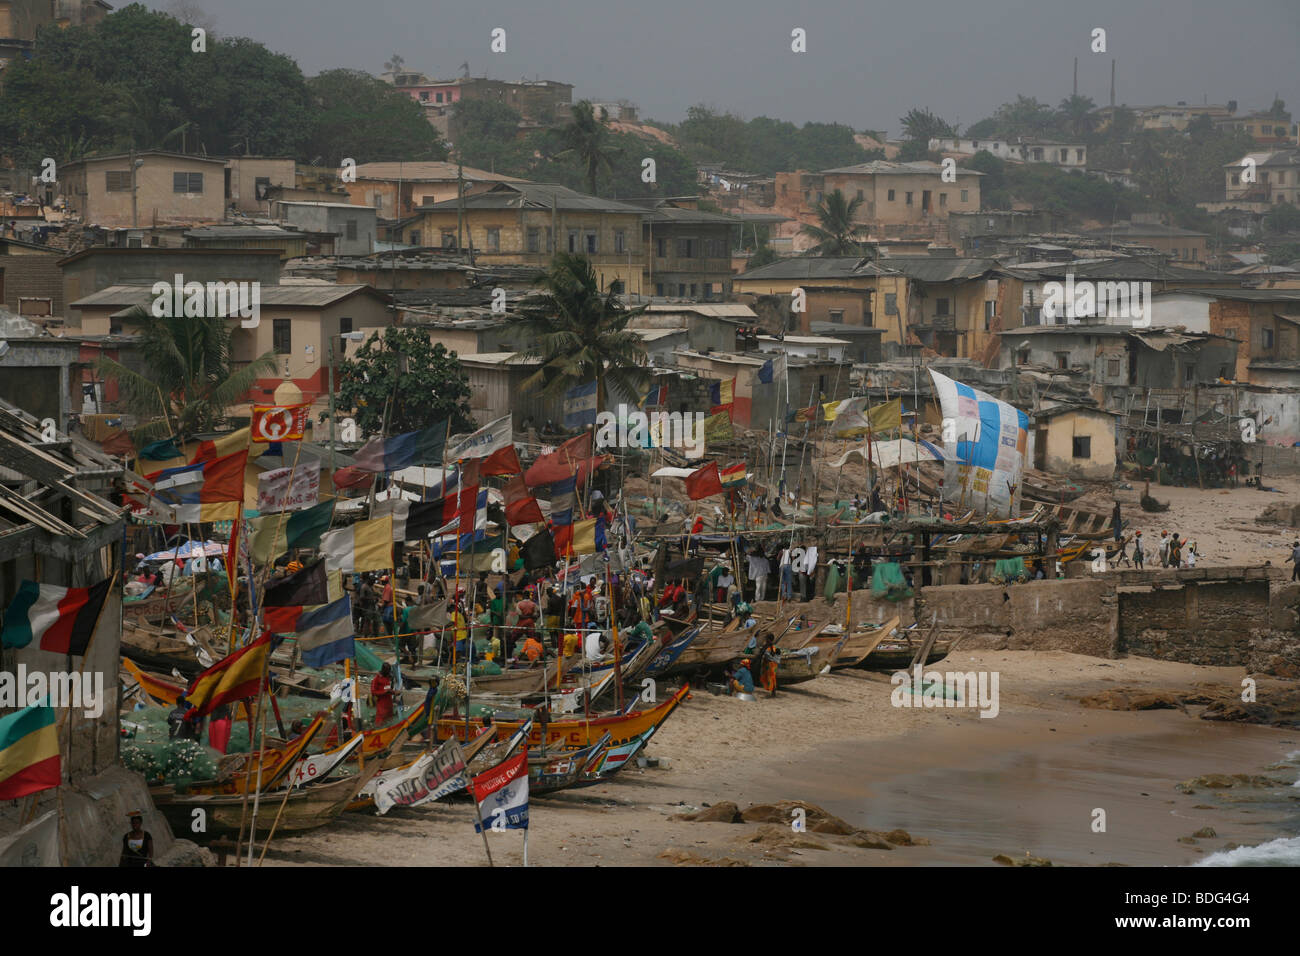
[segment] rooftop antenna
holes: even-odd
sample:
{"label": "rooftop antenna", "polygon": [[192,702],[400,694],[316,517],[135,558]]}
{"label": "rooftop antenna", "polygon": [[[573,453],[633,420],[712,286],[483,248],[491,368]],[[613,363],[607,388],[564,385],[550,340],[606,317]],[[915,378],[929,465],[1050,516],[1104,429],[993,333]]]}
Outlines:
{"label": "rooftop antenna", "polygon": [[1073,76],[1073,94],[1076,98],[1078,95],[1078,58],[1077,55],[1074,59]]}
{"label": "rooftop antenna", "polygon": [[1115,106],[1115,88],[1116,62],[1113,57],[1111,67],[1110,101],[1110,106],[1113,110]]}

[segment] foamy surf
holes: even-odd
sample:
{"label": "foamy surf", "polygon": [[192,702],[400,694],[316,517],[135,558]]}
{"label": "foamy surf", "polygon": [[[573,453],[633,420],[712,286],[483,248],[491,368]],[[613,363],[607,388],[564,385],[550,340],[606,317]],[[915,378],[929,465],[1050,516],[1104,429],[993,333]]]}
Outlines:
{"label": "foamy surf", "polygon": [[1291,866],[1300,866],[1300,837],[1286,837],[1277,839],[1252,847],[1241,847],[1231,850],[1217,852],[1193,865],[1198,867]]}

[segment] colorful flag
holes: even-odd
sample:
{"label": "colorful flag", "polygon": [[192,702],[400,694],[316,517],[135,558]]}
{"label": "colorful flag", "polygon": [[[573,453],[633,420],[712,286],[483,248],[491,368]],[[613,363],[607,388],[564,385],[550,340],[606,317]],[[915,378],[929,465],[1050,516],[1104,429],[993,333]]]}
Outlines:
{"label": "colorful flag", "polygon": [[736,378],[734,377],[729,380],[712,382],[709,387],[712,406],[725,406],[733,404]]}
{"label": "colorful flag", "polygon": [[180,523],[234,520],[241,516],[244,497],[244,474],[249,451],[245,449],[236,453],[184,466],[166,469],[146,476],[153,484],[151,510],[165,521]]}
{"label": "colorful flag", "polygon": [[310,412],[311,402],[284,406],[270,405],[253,405],[250,429],[250,438],[253,443],[261,443],[283,441],[299,441],[303,439]]}
{"label": "colorful flag", "polygon": [[222,704],[254,697],[258,694],[271,646],[271,632],[266,632],[256,640],[219,661],[196,677],[189,686],[186,696],[190,704],[196,708],[200,717],[205,716]]}
{"label": "colorful flag", "polygon": [[529,491],[522,475],[516,475],[507,481],[503,489],[505,514],[508,522],[513,525],[542,523],[545,519],[536,499]]}
{"label": "colorful flag", "polygon": [[577,554],[592,554],[598,552],[597,539],[597,527],[600,520],[592,518],[576,522],[569,527],[572,553]]}
{"label": "colorful flag", "polygon": [[377,436],[370,439],[354,456],[354,466],[357,470],[374,474],[399,470],[414,465],[437,465],[442,463],[446,447],[447,423],[443,422],[426,429],[406,433],[386,439]]}
{"label": "colorful flag", "polygon": [[267,585],[264,594],[262,604],[264,608],[325,604],[330,603],[328,581],[324,560],[317,560],[303,568]]}
{"label": "colorful flag", "polygon": [[315,606],[264,607],[264,626],[274,634],[296,634],[303,662],[310,667],[323,667],[354,656],[354,636],[350,595],[346,595],[339,600],[331,603]]}
{"label": "colorful flag", "polygon": [[79,656],[84,655],[109,591],[112,577],[87,588],[71,588],[23,580],[5,613],[3,629],[0,633],[0,647],[25,648],[35,640],[41,650]]}
{"label": "colorful flag", "polygon": [[329,528],[332,521],[335,501],[330,500],[309,508],[292,512],[262,516],[250,520],[248,533],[249,553],[256,563],[264,565],[294,548],[315,548],[319,546],[323,535]]}
{"label": "colorful flag", "polygon": [[717,441],[730,440],[733,436],[733,430],[730,415],[728,411],[713,414],[704,421],[704,435],[706,441]]}
{"label": "colorful flag", "polygon": [[588,384],[577,386],[566,393],[564,399],[564,425],[566,429],[583,428],[595,424],[598,404],[597,393],[598,383],[594,381]]}
{"label": "colorful flag", "polygon": [[1027,449],[1028,421],[1026,413],[994,397],[931,370],[935,393],[940,401],[942,418],[953,423],[954,442],[944,442],[945,461],[944,498],[948,501],[964,500],[991,516],[1006,517],[1012,513],[1015,492],[1019,485]]}
{"label": "colorful flag", "polygon": [[804,408],[792,409],[790,413],[790,420],[794,422],[807,423],[813,423],[817,421],[821,407],[820,405],[815,405]]}
{"label": "colorful flag", "polygon": [[668,401],[668,386],[664,384],[651,386],[642,403],[642,407],[662,407],[667,405]]}
{"label": "colorful flag", "polygon": [[250,447],[251,429],[246,427],[211,440],[205,440],[200,443],[190,464],[197,464],[247,451],[250,458],[257,458],[267,449]]}
{"label": "colorful flag", "polygon": [[688,496],[691,500],[699,500],[721,492],[723,488],[720,478],[717,462],[710,462],[688,475],[684,480]]}
{"label": "colorful flag", "polygon": [[45,703],[28,707],[0,718],[0,800],[12,800],[58,786],[61,782],[61,762],[54,708]]}
{"label": "colorful flag", "polygon": [[722,486],[726,488],[736,487],[744,484],[747,477],[747,470],[745,461],[720,470],[719,474]]}
{"label": "colorful flag", "polygon": [[828,436],[835,438],[845,438],[858,437],[869,432],[878,433],[901,427],[901,399],[896,399],[868,409],[869,396],[863,396],[840,401],[834,411],[833,423]]}
{"label": "colorful flag", "polygon": [[592,436],[590,432],[585,432],[564,442],[555,452],[540,456],[525,472],[525,482],[530,489],[566,479],[576,474],[579,484],[585,484],[587,471],[598,466],[603,459],[592,455]]}
{"label": "colorful flag", "polygon": [[453,439],[447,449],[446,457],[448,461],[467,461],[476,460],[480,462],[480,474],[489,476],[517,474],[522,471],[513,442],[513,415],[509,414],[486,425],[469,435]]}
{"label": "colorful flag", "polygon": [[529,787],[527,753],[525,749],[512,758],[473,778],[471,786],[483,825],[475,824],[476,832],[481,832],[483,826],[513,829],[528,829],[528,803]]}
{"label": "colorful flag", "polygon": [[358,522],[348,527],[325,533],[321,538],[320,548],[325,557],[327,570],[337,570],[345,572],[359,572],[385,570],[393,567],[393,520],[391,516]]}

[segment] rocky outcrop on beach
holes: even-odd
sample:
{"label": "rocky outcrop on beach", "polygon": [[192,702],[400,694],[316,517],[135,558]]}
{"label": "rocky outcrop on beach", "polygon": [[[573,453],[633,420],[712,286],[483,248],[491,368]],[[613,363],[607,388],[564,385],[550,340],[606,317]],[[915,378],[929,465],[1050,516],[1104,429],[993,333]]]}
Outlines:
{"label": "rocky outcrop on beach", "polygon": [[848,839],[832,842],[860,848],[892,851],[895,847],[926,846],[931,842],[923,837],[914,837],[907,830],[897,829],[884,833],[858,828],[816,805],[802,801],[781,801],[771,804],[755,804],[742,811],[733,801],[722,802],[690,813],[676,815],[674,819],[692,822],[717,822],[741,824],[758,824],[758,829],[739,838],[743,843],[760,846],[768,853],[807,849],[829,851],[832,845],[811,836]]}
{"label": "rocky outcrop on beach", "polygon": [[1136,711],[1162,709],[1178,709],[1190,714],[1189,707],[1204,707],[1199,716],[1203,720],[1232,721],[1278,727],[1300,728],[1300,687],[1283,684],[1271,684],[1257,688],[1257,701],[1242,702],[1240,689],[1235,687],[1198,685],[1195,689],[1183,691],[1154,691],[1128,687],[1119,687],[1079,698],[1080,704],[1087,708],[1120,711]]}

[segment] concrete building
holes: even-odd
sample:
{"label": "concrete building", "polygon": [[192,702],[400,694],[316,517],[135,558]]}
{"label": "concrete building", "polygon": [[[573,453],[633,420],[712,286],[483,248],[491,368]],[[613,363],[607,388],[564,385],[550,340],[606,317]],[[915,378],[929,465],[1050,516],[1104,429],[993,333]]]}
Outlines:
{"label": "concrete building", "polygon": [[212,282],[243,281],[258,282],[265,286],[278,284],[280,276],[281,254],[277,249],[188,249],[92,247],[59,260],[57,264],[62,271],[63,294],[66,304],[68,326],[82,328],[81,315],[76,302],[91,294],[113,286],[132,285],[147,288],[158,281],[174,282],[177,274],[185,281]]}
{"label": "concrete building", "polygon": [[295,228],[321,238],[321,246],[328,244],[327,254],[365,256],[374,252],[378,233],[377,213],[375,209],[345,202],[323,202],[278,200],[272,204],[276,216]]}
{"label": "concrete building", "polygon": [[226,158],[226,174],[225,197],[229,211],[258,216],[269,216],[273,196],[276,189],[293,189],[296,184],[296,164],[292,157],[235,156]]}
{"label": "concrete building", "polygon": [[1113,476],[1116,465],[1116,431],[1117,413],[1099,409],[1060,403],[1046,403],[1031,413],[1031,426],[1035,431],[1033,468],[1087,480],[1107,480]]}
{"label": "concrete building", "polygon": [[306,233],[272,224],[203,226],[184,231],[185,247],[199,249],[271,249],[277,251],[284,260],[305,256],[310,239]]}
{"label": "concrete building", "polygon": [[691,198],[633,199],[626,201],[645,210],[641,226],[642,243],[646,253],[642,287],[654,290],[654,295],[710,301],[726,298],[731,290],[731,251],[738,221],[732,217],[699,209],[697,199]]}
{"label": "concrete building", "polygon": [[500,184],[462,201],[444,201],[421,207],[417,226],[426,244],[472,250],[475,265],[490,269],[497,265],[517,265],[547,268],[557,250],[581,254],[591,260],[602,288],[625,294],[648,295],[642,224],[647,212],[638,206],[583,194],[559,185],[517,182]]}
{"label": "concrete building", "polygon": [[161,151],[145,151],[88,158],[63,165],[59,171],[61,190],[71,215],[80,217],[86,224],[112,228],[128,228],[222,222],[226,213],[226,160]]}
{"label": "concrete building", "polygon": [[59,249],[0,236],[0,304],[11,312],[39,320],[45,317],[60,318],[64,316],[65,304],[61,273],[58,266],[61,255]]}
{"label": "concrete building", "polygon": [[939,138],[928,140],[928,151],[948,153],[965,156],[972,156],[980,152],[988,152],[1001,160],[1022,163],[1043,163],[1069,169],[1085,169],[1087,165],[1087,146],[1081,143],[1070,143],[1018,138],[1015,142],[1001,139]]}
{"label": "concrete building", "polygon": [[[497,182],[523,182],[516,178],[450,162],[430,161],[426,162],[375,162],[358,165],[356,169],[356,182],[343,184],[352,203],[374,207],[378,216],[387,219],[400,219],[416,214],[422,206],[456,199],[458,184],[464,183],[465,195],[475,195],[489,189]],[[429,237],[418,235],[409,243],[414,246],[438,244],[429,241]]]}
{"label": "concrete building", "polygon": [[1185,263],[1203,263],[1207,261],[1207,244],[1208,234],[1156,222],[1122,221],[1105,228],[1090,231],[1085,235],[1114,242],[1139,243],[1168,254],[1172,258]]}
{"label": "concrete building", "polygon": [[1300,133],[1300,129],[1287,112],[1277,117],[1270,112],[1258,111],[1239,116],[1226,117],[1215,120],[1214,125],[1216,129],[1241,131],[1252,137],[1257,144],[1264,147],[1292,145],[1296,144]]}
{"label": "concrete building", "polygon": [[1263,204],[1263,210],[1274,203],[1285,202],[1300,206],[1300,148],[1288,148],[1250,153],[1224,166],[1226,200],[1230,203]]}
{"label": "concrete building", "polygon": [[1300,289],[1221,289],[1188,287],[1156,296],[1156,313],[1170,323],[1177,322],[1191,328],[1205,327],[1208,331],[1241,344],[1234,364],[1223,378],[1263,386],[1300,387]]}

